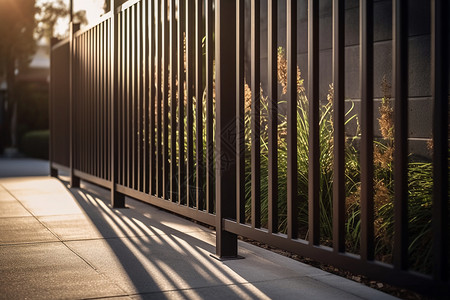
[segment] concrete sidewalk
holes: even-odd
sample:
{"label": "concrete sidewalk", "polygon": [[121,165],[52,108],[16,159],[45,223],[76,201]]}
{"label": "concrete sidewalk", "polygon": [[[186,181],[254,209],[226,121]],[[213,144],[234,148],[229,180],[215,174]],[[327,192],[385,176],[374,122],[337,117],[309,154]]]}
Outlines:
{"label": "concrete sidewalk", "polygon": [[374,299],[395,299],[390,296],[355,282],[334,275],[249,244],[240,241],[239,252],[245,259],[221,262],[209,257],[215,250],[215,232],[146,204],[127,198],[127,209],[112,209],[108,200],[108,191],[89,185],[83,185],[81,189],[67,189],[64,181],[44,176],[34,177],[13,177],[0,179],[0,299],[84,299],[107,298],[140,299]]}

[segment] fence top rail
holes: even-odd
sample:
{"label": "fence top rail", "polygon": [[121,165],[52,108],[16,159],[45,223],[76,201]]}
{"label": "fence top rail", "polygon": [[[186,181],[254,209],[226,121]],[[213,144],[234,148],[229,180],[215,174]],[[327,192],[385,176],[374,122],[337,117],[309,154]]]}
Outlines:
{"label": "fence top rail", "polygon": [[53,51],[69,43],[70,42],[70,38],[68,37],[66,38],[65,38],[55,44],[51,47],[52,52]]}
{"label": "fence top rail", "polygon": [[123,12],[125,10],[129,8],[137,3],[141,2],[141,0],[129,0],[125,2],[117,7],[116,10],[117,13]]}
{"label": "fence top rail", "polygon": [[78,37],[78,36],[82,35],[92,29],[96,27],[102,23],[110,18],[112,14],[110,10],[108,13],[106,13],[100,17],[99,18],[96,23],[82,30],[80,30],[75,33],[74,32],[74,37]]}

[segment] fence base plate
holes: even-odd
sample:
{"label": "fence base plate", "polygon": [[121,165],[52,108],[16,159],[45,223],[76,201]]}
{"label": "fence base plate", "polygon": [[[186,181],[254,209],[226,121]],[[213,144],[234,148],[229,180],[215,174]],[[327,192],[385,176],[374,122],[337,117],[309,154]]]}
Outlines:
{"label": "fence base plate", "polygon": [[222,261],[236,260],[240,259],[244,259],[245,257],[239,255],[235,256],[225,256],[219,257],[218,255],[214,254],[210,254],[210,258],[211,257],[217,260]]}

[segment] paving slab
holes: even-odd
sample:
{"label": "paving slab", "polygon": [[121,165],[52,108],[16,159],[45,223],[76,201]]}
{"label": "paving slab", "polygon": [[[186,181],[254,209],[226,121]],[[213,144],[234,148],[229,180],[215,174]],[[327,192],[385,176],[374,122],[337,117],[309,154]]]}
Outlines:
{"label": "paving slab", "polygon": [[389,300],[398,299],[390,295],[384,293],[375,289],[367,289],[366,286],[354,281],[331,274],[326,272],[318,276],[314,276],[314,279],[322,283],[335,288],[345,290],[343,291],[348,291],[352,294],[361,298],[366,299]]}
{"label": "paving slab", "polygon": [[7,246],[0,246],[0,274],[2,283],[0,287],[0,298],[7,299],[80,299],[120,295],[124,294],[122,290],[110,282],[100,273],[99,273],[78,256],[61,243],[40,243],[42,244]]}
{"label": "paving slab", "polygon": [[[0,218],[0,245],[4,244],[27,243],[47,242],[52,241],[58,241],[58,239],[44,226],[34,217],[30,216],[30,217],[2,218]],[[3,203],[2,205],[0,207],[3,207]]]}
{"label": "paving slab", "polygon": [[0,202],[7,201],[17,200],[11,195],[11,194],[0,185]]}
{"label": "paving slab", "polygon": [[20,217],[31,216],[30,212],[26,210],[22,204],[13,198],[14,199],[9,199],[5,200],[0,193],[0,202],[2,203],[1,208],[2,208],[0,212],[0,218],[15,217]]}
{"label": "paving slab", "polygon": [[113,230],[106,226],[99,228],[88,219],[85,214],[70,214],[68,215],[38,216],[39,221],[43,224],[57,236],[62,241],[91,239],[97,239],[117,237]]}

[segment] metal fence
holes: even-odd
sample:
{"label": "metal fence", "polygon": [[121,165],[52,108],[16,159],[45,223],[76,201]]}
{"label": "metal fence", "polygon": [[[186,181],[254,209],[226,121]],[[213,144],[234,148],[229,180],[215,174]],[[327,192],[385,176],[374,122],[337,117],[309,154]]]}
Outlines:
{"label": "metal fence", "polygon": [[[433,147],[432,275],[409,271],[407,156],[408,102],[408,1],[393,0],[393,82],[395,103],[394,204],[393,264],[381,263],[375,257],[373,182],[374,178],[373,153],[374,130],[373,67],[373,1],[360,1],[360,71],[361,85],[360,202],[361,214],[359,255],[347,253],[345,241],[345,188],[344,33],[345,1],[333,0],[333,42],[332,46],[334,95],[333,110],[333,153],[332,242],[327,246],[321,242],[320,219],[319,104],[319,1],[308,0],[308,116],[309,122],[308,149],[307,237],[300,236],[299,213],[297,143],[297,1],[287,1],[286,29],[287,87],[287,193],[286,232],[280,232],[278,143],[280,138],[278,127],[277,41],[279,17],[276,0],[267,0],[268,36],[268,87],[267,144],[261,145],[261,96],[258,92],[261,82],[260,33],[260,0],[250,0],[250,36],[245,36],[245,1],[227,0],[184,1],[172,0],[133,0],[120,4],[112,1],[113,10],[105,15],[98,24],[86,30],[78,31],[72,25],[70,38],[52,47],[51,105],[51,168],[54,176],[60,168],[69,167],[72,186],[77,186],[80,178],[110,189],[112,206],[124,207],[124,195],[135,198],[216,227],[217,234],[216,255],[221,258],[237,257],[237,235],[243,236],[379,280],[430,295],[445,297],[449,295],[448,154],[448,43],[446,33],[447,1],[431,1],[432,96],[434,104],[433,126]],[[244,39],[251,40],[250,84],[251,98],[249,131],[245,129],[246,112],[244,74]],[[267,224],[262,224],[261,183],[261,149],[264,145],[268,150]],[[252,166],[246,169],[246,159]]]}

